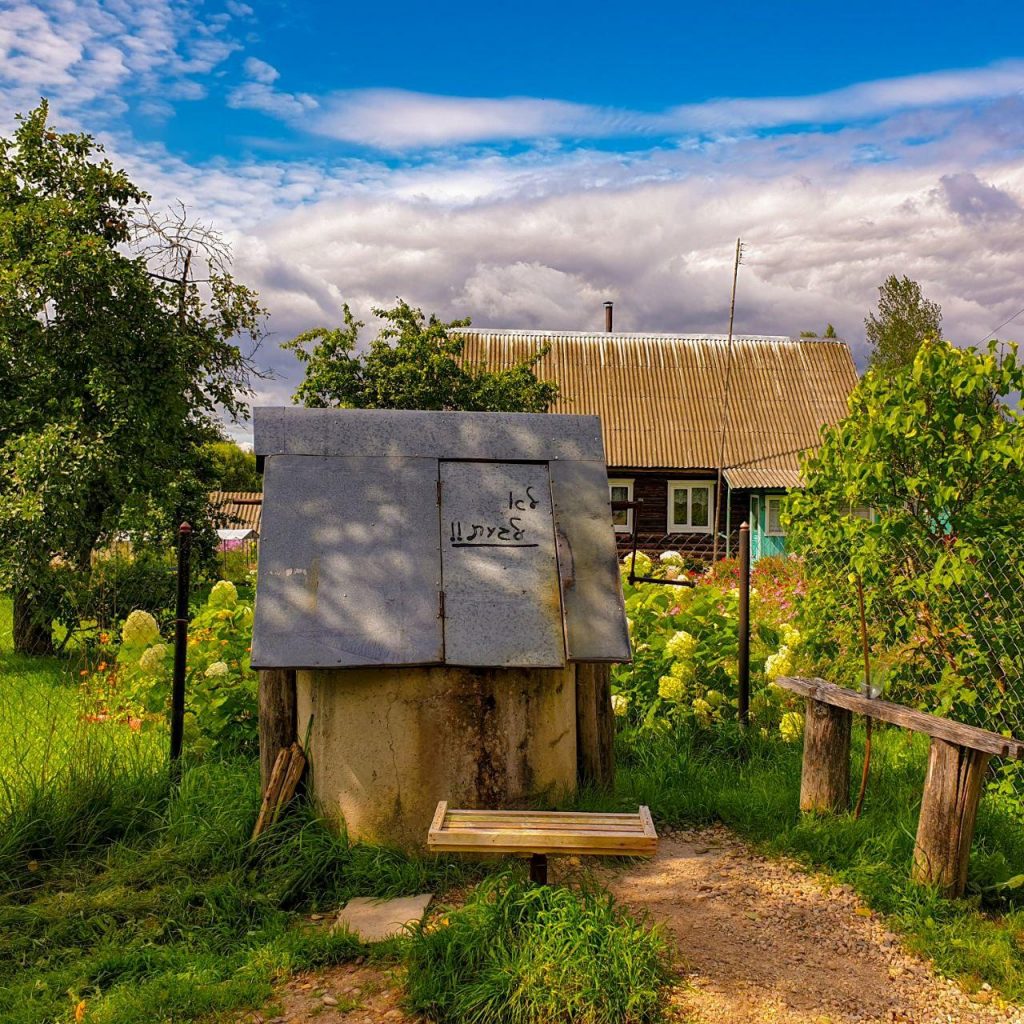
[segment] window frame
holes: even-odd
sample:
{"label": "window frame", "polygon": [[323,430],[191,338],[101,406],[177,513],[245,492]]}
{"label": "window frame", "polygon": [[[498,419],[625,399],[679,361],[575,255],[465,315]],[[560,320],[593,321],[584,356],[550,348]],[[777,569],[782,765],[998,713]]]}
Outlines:
{"label": "window frame", "polygon": [[[788,496],[784,493],[779,494],[766,494],[763,496],[765,513],[764,526],[764,534],[768,537],[786,537],[786,531],[780,524],[778,530],[772,530],[771,525],[771,519],[770,506],[772,501],[782,501]],[[780,507],[779,512],[779,517],[781,517],[782,510]]]}
{"label": "window frame", "polygon": [[[609,501],[617,500],[612,497],[612,488],[617,487],[625,487],[627,491],[626,501],[633,501],[635,478],[609,478],[608,482],[609,492]],[[626,524],[619,524],[614,522],[614,511],[613,515],[613,524],[614,532],[618,534],[633,534],[633,520],[635,509],[626,509]]]}
{"label": "window frame", "polygon": [[[714,530],[716,480],[712,479],[668,480],[667,491],[667,534],[682,533],[712,535]],[[692,490],[696,488],[706,488],[708,492],[708,524],[704,526],[692,526]],[[676,523],[674,517],[675,493],[684,488],[687,492],[687,524]]]}

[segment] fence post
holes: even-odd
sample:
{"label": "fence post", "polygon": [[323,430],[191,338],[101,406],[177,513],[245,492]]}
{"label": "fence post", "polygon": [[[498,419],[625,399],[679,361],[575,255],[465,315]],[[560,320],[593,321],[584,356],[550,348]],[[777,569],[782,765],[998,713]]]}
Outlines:
{"label": "fence post", "polygon": [[190,554],[192,527],[185,521],[179,528],[174,659],[171,704],[170,739],[170,756],[172,780],[176,779],[182,746],[185,696],[185,683],[187,652],[188,607],[190,581]]}
{"label": "fence post", "polygon": [[738,715],[741,726],[746,727],[749,723],[750,676],[749,669],[750,629],[749,601],[750,593],[750,525],[746,521],[741,524],[739,531],[739,568],[738,635]]}

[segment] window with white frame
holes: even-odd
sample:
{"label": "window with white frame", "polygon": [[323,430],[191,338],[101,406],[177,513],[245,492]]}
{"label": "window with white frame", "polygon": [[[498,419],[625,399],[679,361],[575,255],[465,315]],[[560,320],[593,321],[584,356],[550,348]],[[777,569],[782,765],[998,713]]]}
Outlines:
{"label": "window with white frame", "polygon": [[670,481],[668,487],[668,516],[667,533],[711,533],[714,510],[714,500],[715,484],[711,481]]}
{"label": "window with white frame", "polygon": [[766,495],[765,500],[765,536],[781,537],[786,535],[781,520],[781,516],[784,506],[785,495]]}
{"label": "window with white frame", "polygon": [[[609,479],[609,495],[612,502],[633,500],[633,479]],[[633,509],[613,511],[614,529],[616,533],[632,533],[633,525]]]}

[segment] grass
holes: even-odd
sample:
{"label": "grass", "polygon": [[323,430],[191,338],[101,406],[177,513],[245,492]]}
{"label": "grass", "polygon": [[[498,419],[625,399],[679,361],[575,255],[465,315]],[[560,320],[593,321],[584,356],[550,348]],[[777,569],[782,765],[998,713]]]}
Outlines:
{"label": "grass", "polygon": [[400,895],[431,889],[441,891],[472,876],[474,869],[442,859],[413,860],[391,850],[349,843],[330,832],[307,807],[299,806],[254,845],[248,839],[259,804],[258,768],[247,761],[210,761],[186,765],[179,788],[169,786],[164,730],[137,733],[121,725],[81,722],[74,710],[78,665],[55,659],[20,659],[10,653],[10,604],[0,605],[0,885],[0,1016],[6,1024],[31,1024],[70,1019],[75,1005],[84,1000],[89,1022],[137,1022],[202,1020],[265,1003],[275,978],[290,971],[335,962],[366,952],[350,936],[303,928],[301,912],[337,906],[353,895]]}
{"label": "grass", "polygon": [[[239,1010],[266,1005],[280,976],[371,953],[350,936],[307,924],[304,913],[337,907],[356,895],[387,897],[431,890],[438,893],[479,880],[483,866],[441,858],[413,859],[393,850],[350,842],[334,834],[302,803],[254,844],[248,840],[259,805],[258,766],[238,759],[188,763],[178,787],[169,784],[166,730],[135,732],[123,725],[81,721],[74,699],[80,666],[73,660],[16,658],[10,651],[10,601],[0,603],[0,919],[0,1018],[7,1024],[38,1024],[71,1019],[81,1003],[90,1023],[235,1020]],[[660,940],[614,908],[606,896],[526,887],[519,868],[472,896],[466,908],[450,912],[451,928],[376,950],[372,955],[391,959],[407,955],[414,971],[413,1002],[427,1000],[450,1021],[494,1022],[569,1019],[598,1024],[654,1020],[663,970]],[[473,968],[486,960],[488,975],[479,980]],[[551,1016],[562,1005],[572,1007],[572,1017]]]}
{"label": "grass", "polygon": [[[618,785],[613,799],[587,793],[581,806],[625,809],[647,803],[657,819],[666,824],[692,826],[721,821],[768,852],[788,855],[811,867],[823,868],[854,887],[871,907],[883,913],[916,950],[932,958],[943,973],[959,979],[970,991],[987,982],[1014,1000],[1024,999],[1024,910],[1006,901],[994,884],[1024,870],[1024,830],[1012,809],[987,797],[981,803],[970,867],[972,891],[965,900],[947,901],[932,890],[911,884],[909,875],[927,755],[927,738],[894,729],[876,729],[869,787],[862,819],[801,815],[798,810],[801,746],[735,733],[682,727],[673,733],[620,742]],[[864,734],[855,731],[853,777],[859,783]]]}
{"label": "grass", "polygon": [[615,906],[609,894],[529,885],[519,875],[501,874],[483,881],[461,908],[447,910],[441,927],[424,926],[414,935],[408,954],[410,1007],[432,1019],[462,1024],[645,1024],[660,1018],[660,989],[667,979],[667,949],[659,933],[648,929]]}
{"label": "grass", "polygon": [[[395,851],[346,842],[300,805],[255,845],[248,840],[259,797],[256,767],[248,762],[211,760],[187,765],[179,788],[168,784],[166,732],[80,721],[74,701],[80,667],[74,660],[16,658],[10,651],[10,602],[0,599],[0,1010],[4,1024],[31,1024],[70,1019],[75,1005],[85,1000],[88,1021],[227,1020],[240,1009],[261,1006],[272,994],[274,979],[290,971],[339,961],[365,952],[351,938],[303,927],[303,912],[335,907],[354,895],[389,896],[461,886],[480,879],[482,868],[442,859],[410,859]],[[728,731],[679,730],[658,736],[620,736],[618,789],[614,795],[583,794],[580,806],[624,809],[646,802],[662,823],[685,826],[721,821],[770,852],[789,855],[849,882],[946,973],[974,988],[986,981],[1014,1000],[1024,999],[1024,911],[1006,901],[992,883],[1024,870],[1024,832],[1011,810],[988,797],[982,802],[970,872],[977,889],[967,900],[951,902],[908,882],[927,742],[897,729],[877,731],[871,783],[863,819],[806,817],[798,814],[800,747]],[[557,889],[537,891],[502,873],[448,915],[448,927],[416,936],[404,953],[392,948],[382,955],[408,957],[412,1005],[456,1022],[557,1020],[567,1006],[574,1019],[597,1023],[653,1019],[662,972],[659,940],[595,894]]]}

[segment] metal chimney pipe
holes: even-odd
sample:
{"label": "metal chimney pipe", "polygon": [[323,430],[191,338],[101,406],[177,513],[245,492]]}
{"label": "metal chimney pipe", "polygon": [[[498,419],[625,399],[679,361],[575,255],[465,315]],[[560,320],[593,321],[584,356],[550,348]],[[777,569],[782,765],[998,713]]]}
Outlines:
{"label": "metal chimney pipe", "polygon": [[605,323],[605,332],[613,332],[613,301],[604,301]]}

